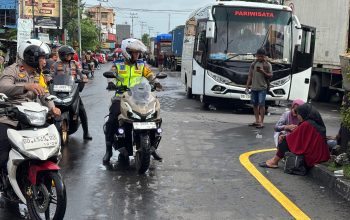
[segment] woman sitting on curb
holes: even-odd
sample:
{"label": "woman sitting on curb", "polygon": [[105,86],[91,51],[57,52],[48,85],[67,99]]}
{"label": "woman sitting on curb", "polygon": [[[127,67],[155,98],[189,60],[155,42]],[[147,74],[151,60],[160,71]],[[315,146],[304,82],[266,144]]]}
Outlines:
{"label": "woman sitting on curb", "polygon": [[275,146],[277,147],[280,142],[282,141],[285,136],[289,134],[298,126],[299,122],[297,115],[296,110],[297,107],[302,105],[306,102],[300,99],[298,99],[293,101],[292,105],[290,110],[284,113],[276,124],[274,128],[274,136]]}
{"label": "woman sitting on curb", "polygon": [[296,110],[298,119],[300,120],[300,124],[293,132],[286,136],[278,145],[278,150],[276,154],[273,158],[259,164],[259,166],[267,168],[278,168],[278,162],[283,158],[285,153],[289,151],[297,155],[305,155],[305,162],[307,167],[312,167],[316,164],[330,160],[330,153],[326,141],[326,128],[319,112],[315,109],[309,104],[305,104],[300,106]]}

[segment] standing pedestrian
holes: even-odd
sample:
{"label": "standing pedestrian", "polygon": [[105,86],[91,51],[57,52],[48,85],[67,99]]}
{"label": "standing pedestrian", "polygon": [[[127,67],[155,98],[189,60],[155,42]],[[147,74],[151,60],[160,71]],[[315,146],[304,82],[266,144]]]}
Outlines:
{"label": "standing pedestrian", "polygon": [[260,47],[256,54],[256,60],[251,65],[246,86],[246,93],[250,92],[249,91],[249,87],[251,86],[251,102],[253,106],[255,118],[255,122],[249,125],[258,128],[264,128],[265,105],[265,101],[267,92],[269,88],[269,79],[273,76],[272,71],[272,66],[266,59],[266,53],[264,49]]}

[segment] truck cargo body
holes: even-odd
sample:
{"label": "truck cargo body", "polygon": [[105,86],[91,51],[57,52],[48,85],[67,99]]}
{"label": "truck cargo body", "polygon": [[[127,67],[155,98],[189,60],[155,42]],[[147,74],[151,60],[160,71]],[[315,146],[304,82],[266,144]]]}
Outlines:
{"label": "truck cargo body", "polygon": [[155,60],[155,64],[156,66],[164,64],[163,63],[164,57],[171,54],[172,36],[171,34],[160,34],[156,37],[155,42],[155,54],[154,52]]}
{"label": "truck cargo body", "polygon": [[172,53],[173,57],[172,62],[171,69],[175,71],[175,70],[177,71],[181,70],[181,60],[183,45],[184,34],[184,30],[185,26],[183,25],[176,27],[172,32]]}
{"label": "truck cargo body", "polygon": [[309,94],[310,98],[314,100],[328,99],[331,93],[329,89],[342,91],[342,79],[339,55],[345,53],[349,47],[349,38],[350,0],[286,0],[284,5],[287,5],[293,9],[293,13],[299,18],[301,23],[306,23],[311,26],[316,27],[316,36],[313,73],[312,74]]}

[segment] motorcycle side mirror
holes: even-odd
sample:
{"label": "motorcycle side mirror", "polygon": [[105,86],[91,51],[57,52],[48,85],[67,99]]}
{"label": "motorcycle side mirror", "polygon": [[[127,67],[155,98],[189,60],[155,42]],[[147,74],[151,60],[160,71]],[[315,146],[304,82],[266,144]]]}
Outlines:
{"label": "motorcycle side mirror", "polygon": [[57,96],[51,95],[50,95],[44,99],[47,101],[53,101],[57,99]]}
{"label": "motorcycle side mirror", "polygon": [[115,73],[111,71],[106,71],[108,72],[104,72],[103,75],[105,78],[116,78],[116,77]]}
{"label": "motorcycle side mirror", "polygon": [[5,94],[1,93],[0,94],[0,102],[5,102],[8,98]]}
{"label": "motorcycle side mirror", "polygon": [[156,78],[161,79],[167,78],[167,74],[166,74],[162,72],[158,73],[156,76]]}

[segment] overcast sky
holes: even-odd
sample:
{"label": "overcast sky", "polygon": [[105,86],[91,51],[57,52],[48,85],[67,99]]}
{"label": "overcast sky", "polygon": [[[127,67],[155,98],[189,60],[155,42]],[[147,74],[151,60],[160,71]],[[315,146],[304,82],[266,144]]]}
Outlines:
{"label": "overcast sky", "polygon": [[[102,2],[102,6],[116,8],[122,8],[162,10],[183,10],[187,11],[191,9],[196,9],[207,4],[216,1],[214,0],[109,0],[106,3]],[[123,10],[119,10],[115,9],[116,15],[116,24],[125,24],[126,22],[131,25],[130,13],[136,13],[138,18],[134,19],[134,31],[135,37],[140,37],[141,33],[141,22],[146,22],[146,25],[144,26],[143,33],[149,33],[148,27],[152,27],[155,29],[151,31],[151,36],[155,36],[157,32],[162,33],[167,33],[168,31],[169,13],[159,13],[153,12],[135,11],[135,12]],[[170,30],[179,25],[183,25],[191,12],[187,12],[178,14],[172,12],[170,16]],[[97,5],[101,2],[96,0],[81,0],[86,2],[87,6]]]}

